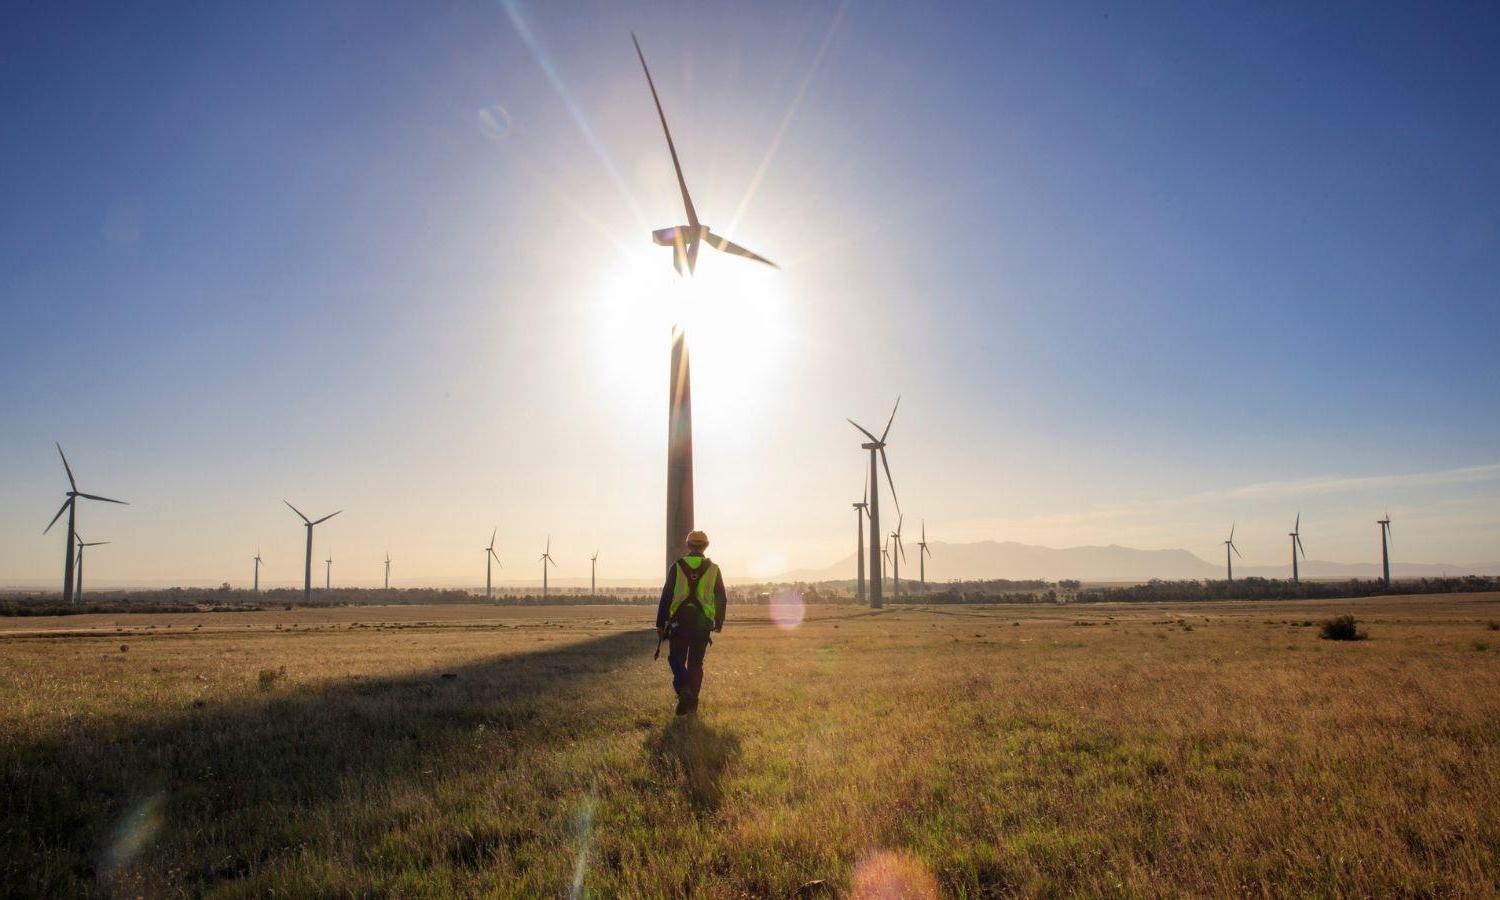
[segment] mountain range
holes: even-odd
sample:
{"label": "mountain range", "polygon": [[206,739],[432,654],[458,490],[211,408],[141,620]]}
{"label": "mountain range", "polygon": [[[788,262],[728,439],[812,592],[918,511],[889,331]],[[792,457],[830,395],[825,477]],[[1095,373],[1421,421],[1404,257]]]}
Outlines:
{"label": "mountain range", "polygon": [[[1115,545],[1055,548],[1011,542],[985,541],[959,544],[928,542],[934,557],[927,562],[930,581],[1008,579],[1077,580],[1089,582],[1137,582],[1158,578],[1166,580],[1223,578],[1225,571],[1222,563],[1211,563],[1184,549],[1146,550]],[[1371,578],[1381,576],[1380,563],[1344,563],[1312,559],[1301,563],[1301,576],[1311,579],[1348,577]],[[1392,577],[1429,577],[1500,573],[1500,564],[1474,566],[1392,562]],[[853,579],[856,565],[852,554],[827,568],[790,571],[777,580],[810,582]],[[1289,566],[1235,566],[1235,577],[1288,578]],[[914,551],[902,567],[902,578],[915,580],[919,568]]]}

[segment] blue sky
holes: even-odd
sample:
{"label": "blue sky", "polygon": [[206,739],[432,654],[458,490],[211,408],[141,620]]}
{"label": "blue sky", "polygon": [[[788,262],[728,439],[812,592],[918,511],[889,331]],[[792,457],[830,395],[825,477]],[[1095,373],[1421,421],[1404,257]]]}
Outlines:
{"label": "blue sky", "polygon": [[[1409,560],[1500,562],[1500,103],[1500,12],[1493,6],[1195,4],[1006,6],[490,4],[36,5],[9,11],[0,35],[0,387],[0,584],[53,578],[60,540],[39,534],[64,489],[51,441],[67,448],[83,488],[135,501],[128,509],[85,508],[80,531],[117,542],[89,561],[101,580],[238,581],[258,544],[275,582],[298,576],[300,531],[281,497],[311,512],[348,508],[319,541],[351,582],[373,582],[387,547],[412,580],[467,578],[496,524],[509,579],[527,579],[549,531],[567,574],[583,575],[597,545],[604,574],[648,576],[659,566],[667,328],[684,301],[707,315],[689,330],[694,349],[700,519],[733,574],[829,563],[846,552],[862,459],[846,414],[873,426],[902,394],[891,450],[903,508],[939,539],[1184,546],[1211,560],[1231,520],[1250,563],[1280,561],[1286,527],[1300,508],[1313,557],[1375,559],[1374,518],[1389,505]],[[699,270],[708,295],[685,301],[647,230],[681,220],[669,162],[628,37],[634,28],[648,53],[702,219],[784,265],[778,274],[719,256]]]}

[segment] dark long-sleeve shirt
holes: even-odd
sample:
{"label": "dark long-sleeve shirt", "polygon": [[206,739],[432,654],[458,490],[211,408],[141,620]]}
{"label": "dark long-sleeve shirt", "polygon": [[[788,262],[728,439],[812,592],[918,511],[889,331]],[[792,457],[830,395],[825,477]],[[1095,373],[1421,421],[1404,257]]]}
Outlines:
{"label": "dark long-sleeve shirt", "polygon": [[[660,628],[667,624],[671,601],[674,594],[677,572],[675,563],[667,572],[665,583],[661,593],[655,627]],[[715,599],[715,621],[713,625],[715,630],[721,629],[725,620],[727,597],[722,569],[720,569],[714,585]],[[690,562],[704,558],[697,556],[684,557]]]}

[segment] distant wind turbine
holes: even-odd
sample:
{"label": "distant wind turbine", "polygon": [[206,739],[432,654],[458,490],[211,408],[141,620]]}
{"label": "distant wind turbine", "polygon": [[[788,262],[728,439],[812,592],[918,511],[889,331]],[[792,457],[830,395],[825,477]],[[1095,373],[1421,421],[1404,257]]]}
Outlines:
{"label": "distant wind turbine", "polygon": [[391,561],[388,550],[385,555],[384,568],[384,590],[388,592],[389,590],[389,581]]}
{"label": "distant wind turbine", "polygon": [[1226,556],[1227,580],[1232,582],[1233,578],[1232,573],[1232,560],[1230,556],[1231,550],[1235,556],[1241,555],[1237,547],[1234,543],[1234,539],[1235,524],[1232,523],[1231,531],[1228,538],[1224,543],[1226,547]]}
{"label": "distant wind turbine", "polygon": [[857,565],[857,578],[856,597],[857,601],[863,603],[866,598],[866,589],[864,543],[864,522],[865,512],[868,507],[869,488],[867,475],[865,481],[864,495],[862,501],[853,503],[857,521],[856,527],[857,545],[856,561]]}
{"label": "distant wind turbine", "polygon": [[304,572],[304,602],[311,602],[311,561],[313,545],[313,528],[341,513],[340,510],[316,520],[311,520],[288,501],[284,500],[285,504],[291,509],[303,520],[306,530],[306,548]]}
{"label": "distant wind turbine", "polygon": [[590,558],[591,564],[591,588],[590,593],[591,597],[596,595],[596,575],[597,561],[599,554],[598,549]]}
{"label": "distant wind turbine", "polygon": [[1288,535],[1291,539],[1292,563],[1292,580],[1294,584],[1300,583],[1300,578],[1298,564],[1298,553],[1300,549],[1303,560],[1307,559],[1300,535],[1300,512],[1298,512],[1294,526],[1294,531]]}
{"label": "distant wind turbine", "polygon": [[893,548],[891,555],[893,566],[893,598],[900,595],[900,584],[899,569],[900,563],[904,558],[904,546],[901,540],[902,535],[901,531],[902,523],[904,518],[898,514],[898,527],[890,535]]}
{"label": "distant wind turbine", "polygon": [[259,593],[258,579],[259,577],[259,570],[263,562],[259,548],[256,554],[253,558],[254,565],[253,586],[253,593]]}
{"label": "distant wind turbine", "polygon": [[557,565],[550,555],[550,534],[547,540],[546,548],[540,558],[543,570],[543,597],[546,598],[548,594],[548,565],[556,566]]}
{"label": "distant wind turbine", "polygon": [[928,544],[925,539],[925,520],[922,521],[921,539],[918,543],[919,551],[919,560],[920,580],[922,592],[925,593],[925,558],[932,557]]}
{"label": "distant wind turbine", "polygon": [[900,401],[899,395],[886,426],[880,438],[876,438],[872,433],[850,419],[845,420],[870,439],[860,447],[870,452],[868,483],[869,487],[868,510],[870,533],[870,604],[872,608],[880,608],[883,604],[881,554],[882,542],[879,521],[879,492],[878,488],[879,470],[877,463],[884,468],[886,479],[899,515],[900,509],[886,455],[886,440]]}
{"label": "distant wind turbine", "polygon": [[76,584],[74,599],[81,600],[83,592],[83,578],[84,548],[105,545],[111,542],[84,542],[80,536],[76,535],[77,541],[77,561]]}
{"label": "distant wind turbine", "polygon": [[325,578],[325,590],[331,590],[331,566],[333,561],[331,555],[326,559]]}
{"label": "distant wind turbine", "polygon": [[484,550],[486,562],[486,600],[492,599],[492,581],[491,576],[492,564],[503,567],[494,549],[495,541],[498,530],[498,525],[492,532],[492,539]]}
{"label": "distant wind turbine", "polygon": [[1388,510],[1383,518],[1376,521],[1381,530],[1383,573],[1384,584],[1388,590],[1391,586],[1389,547],[1391,541],[1391,519]]}
{"label": "distant wind turbine", "polygon": [[65,546],[65,561],[62,599],[65,604],[74,601],[74,570],[75,546],[77,542],[76,523],[76,500],[81,498],[126,505],[126,501],[121,501],[78,491],[73,474],[59,443],[56,446],[63,463],[70,485],[70,490],[66,492],[64,502],[42,534],[47,534],[64,511],[68,511],[68,522]]}

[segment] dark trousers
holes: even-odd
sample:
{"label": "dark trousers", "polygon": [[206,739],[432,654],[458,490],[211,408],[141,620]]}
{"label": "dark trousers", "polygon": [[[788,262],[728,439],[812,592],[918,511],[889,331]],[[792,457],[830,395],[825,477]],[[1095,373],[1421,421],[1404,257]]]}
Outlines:
{"label": "dark trousers", "polygon": [[679,695],[686,691],[694,699],[698,698],[703,679],[703,662],[710,640],[709,633],[677,628],[672,631],[669,640],[669,662],[673,675],[673,688]]}

